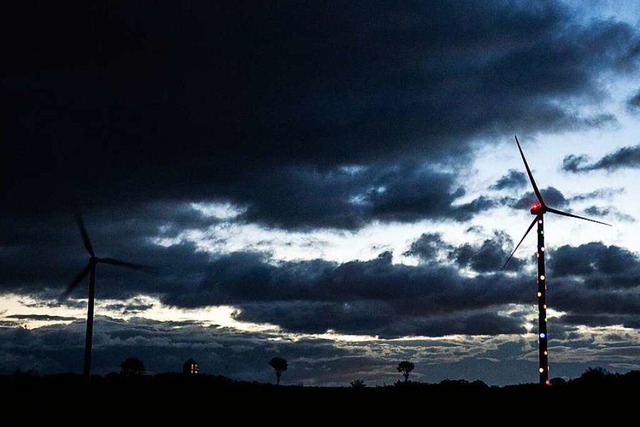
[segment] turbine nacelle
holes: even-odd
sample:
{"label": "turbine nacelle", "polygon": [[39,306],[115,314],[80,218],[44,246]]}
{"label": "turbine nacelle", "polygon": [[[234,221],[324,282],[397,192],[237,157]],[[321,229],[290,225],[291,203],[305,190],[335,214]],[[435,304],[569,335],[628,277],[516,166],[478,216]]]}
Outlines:
{"label": "turbine nacelle", "polygon": [[530,206],[530,213],[534,215],[543,214],[547,211],[545,207],[541,202],[537,201],[536,202],[532,202]]}

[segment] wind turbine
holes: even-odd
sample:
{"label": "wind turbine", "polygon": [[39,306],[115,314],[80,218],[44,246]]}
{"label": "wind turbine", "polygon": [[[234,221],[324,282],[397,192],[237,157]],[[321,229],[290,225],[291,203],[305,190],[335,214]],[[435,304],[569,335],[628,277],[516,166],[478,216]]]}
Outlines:
{"label": "wind turbine", "polygon": [[604,225],[611,226],[610,224],[579,216],[566,212],[555,209],[546,205],[539,190],[525,157],[516,135],[515,140],[526,169],[527,173],[535,194],[538,200],[532,203],[530,211],[535,217],[522,238],[510,255],[503,266],[504,269],[535,224],[537,223],[538,240],[537,241],[537,261],[538,273],[537,278],[538,290],[537,294],[538,302],[538,313],[539,375],[539,382],[546,385],[550,384],[549,377],[548,350],[547,319],[546,284],[544,252],[545,254],[544,237],[544,213],[551,213],[563,216],[580,219],[593,222]]}
{"label": "wind turbine", "polygon": [[61,300],[65,298],[74,290],[75,290],[84,278],[89,274],[89,290],[85,342],[83,372],[86,382],[89,383],[91,372],[92,339],[93,333],[94,310],[95,294],[95,277],[96,267],[98,263],[106,264],[138,270],[147,272],[151,272],[150,268],[146,266],[123,261],[111,258],[99,258],[96,256],[79,210],[75,211],[75,219],[80,231],[84,246],[90,257],[87,265],[75,278],[61,296]]}

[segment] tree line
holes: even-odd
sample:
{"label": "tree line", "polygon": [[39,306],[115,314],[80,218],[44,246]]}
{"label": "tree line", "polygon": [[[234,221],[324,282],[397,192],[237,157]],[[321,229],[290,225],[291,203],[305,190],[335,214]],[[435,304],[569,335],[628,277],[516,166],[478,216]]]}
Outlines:
{"label": "tree line", "polygon": [[[120,364],[120,375],[127,377],[132,377],[144,375],[146,371],[143,361],[137,357],[129,357]],[[270,367],[274,370],[276,377],[276,384],[279,385],[283,373],[288,370],[288,361],[281,357],[273,357],[268,363]],[[396,370],[401,373],[404,378],[404,382],[407,383],[409,378],[410,373],[414,370],[415,366],[412,362],[406,360],[398,363]],[[363,379],[357,379],[351,382],[351,386],[357,388],[366,386]]]}

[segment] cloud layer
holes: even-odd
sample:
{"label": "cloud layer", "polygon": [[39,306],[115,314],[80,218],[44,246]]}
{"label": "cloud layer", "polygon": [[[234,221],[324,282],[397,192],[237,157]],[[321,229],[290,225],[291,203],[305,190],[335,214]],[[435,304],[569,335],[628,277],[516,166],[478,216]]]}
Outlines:
{"label": "cloud layer", "polygon": [[[70,14],[58,5],[47,5],[41,15],[31,16],[29,4],[13,5],[17,19],[7,23],[7,32],[25,35],[15,47],[20,53],[3,71],[2,83],[7,111],[2,169],[8,180],[2,180],[3,214],[51,211],[71,194],[88,204],[110,205],[162,199],[197,200],[228,200],[247,208],[251,220],[298,226],[303,215],[315,224],[339,226],[358,222],[316,210],[323,193],[333,193],[327,207],[346,204],[344,189],[344,178],[337,174],[309,178],[309,171],[334,171],[336,167],[353,165],[393,167],[411,158],[430,165],[467,158],[474,138],[501,135],[516,128],[526,133],[600,126],[616,119],[609,113],[588,117],[565,107],[567,98],[587,104],[606,96],[598,80],[605,74],[632,70],[637,60],[638,37],[633,28],[614,21],[594,22],[588,26],[571,23],[572,16],[557,3],[545,2],[533,8],[519,2],[452,5],[447,2],[431,2],[428,7],[413,1],[399,6],[377,1],[367,6],[308,2],[272,5],[226,2],[175,7],[172,3],[159,3],[151,16],[135,4],[115,2],[108,10],[80,5]],[[378,206],[370,214],[388,216],[387,205],[409,199],[411,186],[379,195],[367,193]],[[397,177],[425,188],[425,178],[441,179],[404,168]],[[402,214],[427,213],[419,200],[404,209]],[[374,187],[380,173],[372,173],[365,187]],[[283,216],[275,218],[270,206],[283,206]],[[276,201],[267,205],[264,191]],[[289,204],[298,205],[297,219]]]}
{"label": "cloud layer", "polygon": [[563,160],[562,169],[567,172],[577,173],[582,172],[587,172],[597,170],[603,170],[609,172],[613,172],[619,169],[627,168],[631,168],[635,169],[640,168],[640,146],[636,146],[624,147],[610,154],[606,155],[600,159],[590,163],[588,157],[584,155],[572,155],[566,156]]}

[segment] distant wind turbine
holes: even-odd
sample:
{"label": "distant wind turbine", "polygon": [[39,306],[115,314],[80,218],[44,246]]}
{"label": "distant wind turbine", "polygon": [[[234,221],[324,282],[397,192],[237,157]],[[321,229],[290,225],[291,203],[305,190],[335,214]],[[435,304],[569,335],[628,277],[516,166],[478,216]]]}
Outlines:
{"label": "distant wind turbine", "polygon": [[546,205],[531,172],[519,142],[516,135],[515,139],[529,178],[535,194],[537,198],[537,202],[532,203],[530,211],[535,217],[522,238],[510,255],[503,266],[504,269],[535,224],[537,223],[538,241],[537,247],[538,273],[537,279],[538,287],[537,297],[538,299],[538,324],[539,328],[538,332],[539,354],[539,380],[540,384],[550,384],[549,379],[548,348],[547,322],[546,283],[544,253],[545,255],[544,238],[544,213],[553,213],[558,215],[580,219],[593,222],[604,225],[611,226],[610,224],[579,216],[566,212],[555,209]]}
{"label": "distant wind turbine", "polygon": [[80,211],[78,209],[75,214],[75,218],[81,234],[84,246],[90,257],[87,265],[76,277],[61,296],[61,300],[65,298],[74,290],[75,290],[84,278],[89,274],[89,290],[86,329],[83,371],[84,376],[87,383],[90,381],[91,371],[92,340],[93,332],[95,292],[95,273],[97,264],[101,263],[143,271],[148,273],[152,272],[152,268],[140,264],[136,264],[111,258],[98,258],[96,256],[83,221]]}

